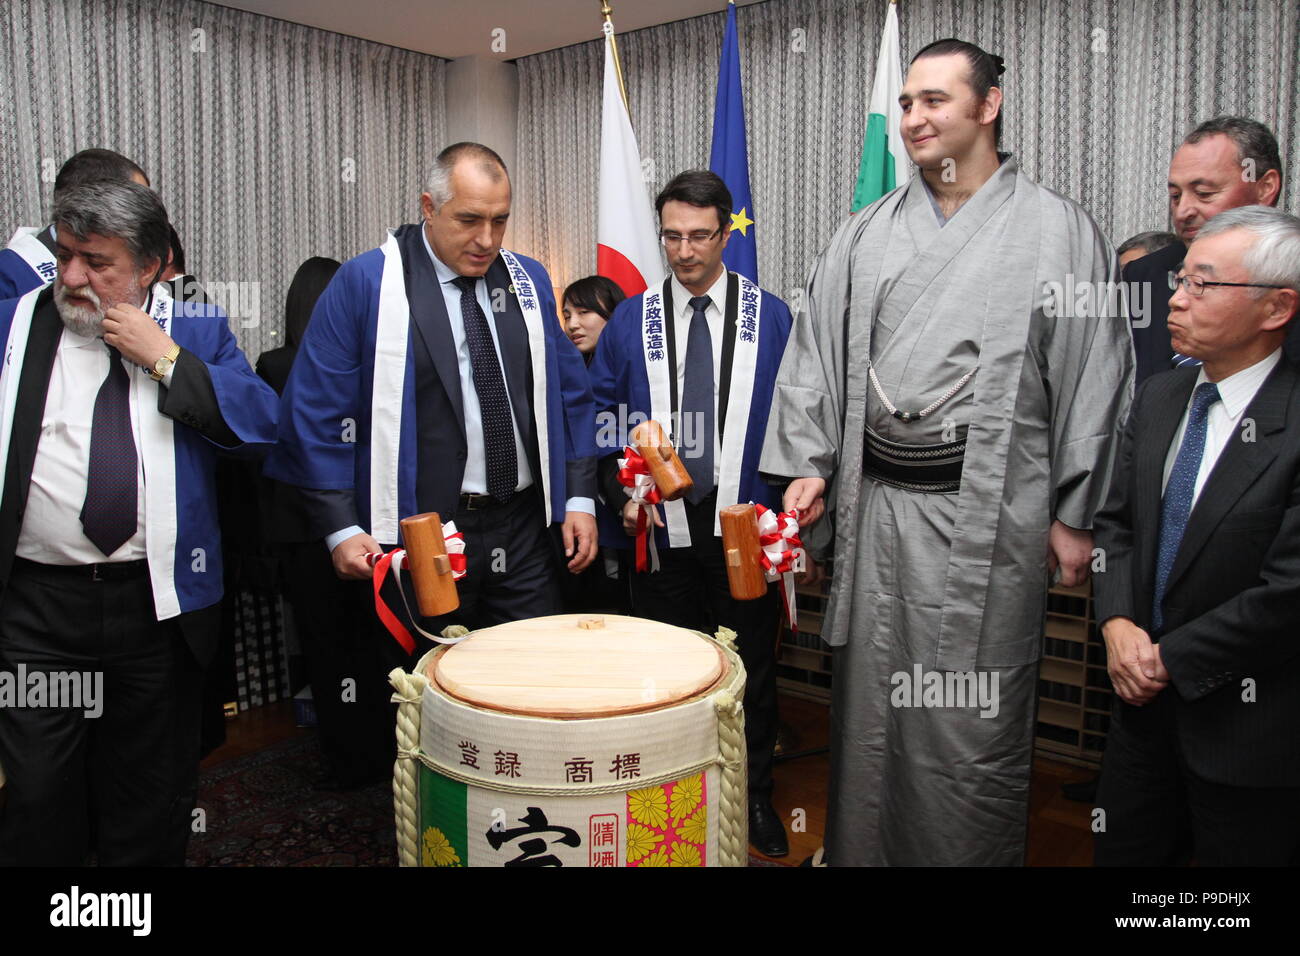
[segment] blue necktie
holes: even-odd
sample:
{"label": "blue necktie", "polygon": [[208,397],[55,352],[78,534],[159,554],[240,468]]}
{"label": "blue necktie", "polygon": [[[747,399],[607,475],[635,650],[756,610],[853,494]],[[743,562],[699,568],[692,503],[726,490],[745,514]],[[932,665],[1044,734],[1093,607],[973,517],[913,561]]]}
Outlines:
{"label": "blue necktie", "polygon": [[[693,487],[686,499],[696,505],[713,490],[715,417],[715,404],[712,343],[705,310],[710,301],[709,297],[697,296],[689,300],[693,313],[687,341],[681,410],[683,423],[689,418],[693,432],[699,444],[699,454],[684,457],[684,463],[693,481]],[[678,435],[678,443],[680,447],[682,436]]]}
{"label": "blue necktie", "polygon": [[470,352],[473,382],[479,400],[486,458],[487,492],[499,501],[506,502],[512,497],[518,482],[518,470],[513,421],[500,363],[490,329],[476,296],[476,278],[460,276],[452,281],[462,290],[461,309],[466,339]]}
{"label": "blue necktie", "polygon": [[131,429],[129,406],[129,377],[118,350],[107,345],[110,356],[108,373],[100,387],[94,404],[87,476],[87,491],[80,517],[85,535],[106,557],[110,556],[134,534],[137,528],[137,452]]}
{"label": "blue necktie", "polygon": [[1171,366],[1172,368],[1201,366],[1201,360],[1173,351],[1171,358]]}
{"label": "blue necktie", "polygon": [[1184,435],[1166,486],[1162,502],[1152,620],[1152,631],[1159,633],[1163,627],[1163,601],[1169,577],[1186,528],[1192,507],[1195,487],[1204,452],[1209,408],[1221,398],[1216,384],[1205,382],[1195,389]]}

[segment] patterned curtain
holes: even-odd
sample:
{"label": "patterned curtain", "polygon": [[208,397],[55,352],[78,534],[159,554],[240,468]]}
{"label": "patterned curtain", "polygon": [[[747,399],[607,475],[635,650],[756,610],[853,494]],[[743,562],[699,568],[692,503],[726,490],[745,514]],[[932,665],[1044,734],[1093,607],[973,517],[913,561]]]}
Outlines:
{"label": "patterned curtain", "polygon": [[[1283,207],[1295,212],[1297,191],[1290,185],[1300,173],[1300,4],[1275,0],[902,0],[899,10],[904,58],[935,39],[953,36],[972,41],[1006,58],[1003,148],[1016,154],[1031,177],[1083,204],[1116,244],[1136,232],[1168,226],[1164,181],[1172,151],[1196,123],[1222,112],[1251,116],[1273,128],[1285,163]],[[774,0],[738,10],[761,284],[786,296],[804,283],[809,266],[847,214],[857,170],[886,0]],[[594,272],[602,47],[595,41],[520,59],[520,106],[514,245],[546,263],[557,286]],[[678,170],[708,166],[713,103],[725,13],[621,35],[620,44],[631,110],[651,196]]]}
{"label": "patterned curtain", "polygon": [[0,5],[0,72],[8,83],[0,104],[0,167],[7,171],[0,199],[0,220],[7,230],[48,221],[54,174],[64,159],[81,148],[112,147],[142,165],[165,203],[185,246],[189,269],[224,304],[250,363],[264,350],[281,345],[284,296],[297,265],[314,254],[344,260],[381,243],[386,228],[415,218],[419,190],[445,137],[444,60],[193,0],[20,0]]}

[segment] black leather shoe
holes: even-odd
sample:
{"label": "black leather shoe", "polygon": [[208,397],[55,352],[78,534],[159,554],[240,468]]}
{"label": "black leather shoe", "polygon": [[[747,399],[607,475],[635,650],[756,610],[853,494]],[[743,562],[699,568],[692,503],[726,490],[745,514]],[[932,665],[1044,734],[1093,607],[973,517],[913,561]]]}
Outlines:
{"label": "black leather shoe", "polygon": [[789,851],[787,836],[780,818],[768,799],[751,800],[749,807],[749,842],[754,849],[768,857],[782,857],[787,855]]}

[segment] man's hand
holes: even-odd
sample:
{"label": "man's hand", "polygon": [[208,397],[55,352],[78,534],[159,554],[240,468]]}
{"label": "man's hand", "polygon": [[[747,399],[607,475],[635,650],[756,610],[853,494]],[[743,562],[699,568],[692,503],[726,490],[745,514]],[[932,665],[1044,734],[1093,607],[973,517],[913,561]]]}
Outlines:
{"label": "man's hand", "polygon": [[[640,507],[637,503],[629,499],[624,506],[622,513],[623,526],[626,533],[631,537],[635,537],[637,532],[637,524]],[[649,506],[650,517],[654,527],[665,527],[665,524],[656,506]]]}
{"label": "man's hand", "polygon": [[826,480],[819,477],[797,478],[790,483],[783,496],[783,511],[797,510],[799,516],[798,523],[801,528],[812,524],[821,518],[825,510],[823,496],[826,486]]}
{"label": "man's hand", "polygon": [[129,361],[139,366],[152,370],[157,360],[165,355],[175,343],[148,314],[135,306],[120,304],[106,311],[103,326],[105,342],[115,348]]}
{"label": "man's hand", "polygon": [[589,567],[597,552],[597,524],[594,516],[578,511],[568,511],[562,529],[566,556],[571,558],[567,566],[570,573],[577,574]]}
{"label": "man's hand", "polygon": [[1137,706],[1146,704],[1168,685],[1171,676],[1160,661],[1159,646],[1151,641],[1149,635],[1129,618],[1115,617],[1107,620],[1101,628],[1107,651],[1107,668],[1116,692],[1125,702]]}
{"label": "man's hand", "polygon": [[1081,585],[1088,579],[1093,547],[1092,532],[1072,528],[1055,519],[1050,526],[1047,558],[1049,575],[1053,575],[1059,566],[1061,572],[1060,583],[1067,587]]}
{"label": "man's hand", "polygon": [[366,561],[366,553],[382,552],[382,546],[370,535],[362,532],[344,540],[333,549],[331,556],[334,569],[338,577],[345,580],[368,580],[373,578],[373,569]]}

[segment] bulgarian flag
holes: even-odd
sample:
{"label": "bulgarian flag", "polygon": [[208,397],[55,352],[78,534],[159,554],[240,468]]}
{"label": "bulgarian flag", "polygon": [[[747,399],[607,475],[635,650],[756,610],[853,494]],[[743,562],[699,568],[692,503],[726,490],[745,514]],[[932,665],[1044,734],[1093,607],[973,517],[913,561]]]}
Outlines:
{"label": "bulgarian flag", "polygon": [[896,3],[890,2],[882,35],[872,88],[866,134],[851,209],[856,212],[909,180],[910,166],[901,135],[901,108],[898,101],[902,86],[901,75],[899,26]]}
{"label": "bulgarian flag", "polygon": [[629,297],[642,293],[651,283],[659,281],[664,273],[654,217],[646,188],[637,145],[626,104],[621,93],[611,25],[607,21],[604,76],[598,202],[597,273],[616,282]]}

